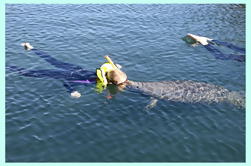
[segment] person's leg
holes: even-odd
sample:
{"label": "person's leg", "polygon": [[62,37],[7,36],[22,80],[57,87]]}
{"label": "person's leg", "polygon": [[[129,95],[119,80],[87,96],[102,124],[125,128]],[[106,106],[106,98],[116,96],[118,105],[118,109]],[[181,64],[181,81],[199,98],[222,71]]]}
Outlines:
{"label": "person's leg", "polygon": [[52,65],[59,68],[66,70],[83,70],[80,66],[74,65],[69,63],[63,62],[52,57],[47,54],[46,53],[34,48],[30,43],[24,42],[26,43],[21,43],[21,44],[24,48],[25,50],[29,50],[34,51],[34,53],[42,58]]}
{"label": "person's leg", "polygon": [[61,61],[57,59],[52,57],[44,52],[37,49],[31,49],[34,53],[45,60],[52,65],[58,68],[60,68],[66,70],[83,70],[82,67],[72,64],[64,62]]}
{"label": "person's leg", "polygon": [[218,44],[218,45],[222,45],[231,49],[235,51],[237,51],[241,53],[244,53],[245,55],[245,48],[239,47],[234,45],[230,43],[217,40],[212,40],[212,42]]}
{"label": "person's leg", "polygon": [[241,55],[225,54],[223,53],[219,50],[215,48],[212,44],[207,44],[209,45],[204,45],[205,48],[214,55],[216,59],[227,60],[235,60],[241,62],[245,62],[245,56]]}
{"label": "person's leg", "polygon": [[53,69],[35,70],[29,70],[15,66],[7,66],[6,69],[11,70],[9,71],[15,72],[21,75],[29,77],[36,77],[41,78],[46,77],[58,79],[62,79],[72,81],[82,82],[82,84],[87,83],[96,83],[96,79],[97,77],[95,73],[95,72],[79,70],[81,71],[73,71],[57,70]]}
{"label": "person's leg", "polygon": [[229,54],[229,59],[235,60],[241,62],[245,62],[245,56],[241,55],[237,55]]}
{"label": "person's leg", "polygon": [[18,73],[19,74],[25,76],[30,77],[45,78],[43,77],[51,78],[60,79],[64,79],[68,77],[69,74],[70,76],[69,72],[58,70],[29,70],[15,66],[7,66],[6,68],[11,71],[14,72]]}
{"label": "person's leg", "polygon": [[224,60],[228,57],[224,56],[226,55],[224,54],[219,50],[214,47],[210,44],[206,45],[203,45],[207,50],[215,56],[215,58]]}

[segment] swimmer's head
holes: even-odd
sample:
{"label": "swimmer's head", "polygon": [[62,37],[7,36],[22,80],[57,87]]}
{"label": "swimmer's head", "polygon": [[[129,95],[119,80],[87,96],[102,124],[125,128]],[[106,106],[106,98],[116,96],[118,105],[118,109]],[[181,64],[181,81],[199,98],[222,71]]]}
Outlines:
{"label": "swimmer's head", "polygon": [[125,73],[118,69],[114,69],[116,70],[109,71],[107,74],[107,78],[108,76],[109,81],[116,85],[118,85],[124,83],[127,79],[127,75]]}

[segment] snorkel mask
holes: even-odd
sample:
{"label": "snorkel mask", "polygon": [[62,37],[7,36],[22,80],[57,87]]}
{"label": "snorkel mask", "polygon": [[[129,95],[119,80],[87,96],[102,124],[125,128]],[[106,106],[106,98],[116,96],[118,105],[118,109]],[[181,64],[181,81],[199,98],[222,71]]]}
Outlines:
{"label": "snorkel mask", "polygon": [[123,71],[116,69],[114,70],[113,70],[108,73],[107,72],[107,77],[109,80],[111,82],[115,85],[120,85],[124,83],[127,79],[127,76]]}

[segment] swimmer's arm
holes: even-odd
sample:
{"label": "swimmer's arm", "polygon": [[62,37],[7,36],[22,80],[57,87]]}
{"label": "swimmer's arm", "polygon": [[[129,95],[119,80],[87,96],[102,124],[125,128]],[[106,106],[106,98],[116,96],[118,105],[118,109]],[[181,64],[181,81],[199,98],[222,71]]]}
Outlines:
{"label": "swimmer's arm", "polygon": [[64,82],[63,84],[64,86],[70,94],[72,96],[70,97],[77,98],[81,97],[81,93],[78,92],[73,86],[74,85],[72,85],[68,82]]}

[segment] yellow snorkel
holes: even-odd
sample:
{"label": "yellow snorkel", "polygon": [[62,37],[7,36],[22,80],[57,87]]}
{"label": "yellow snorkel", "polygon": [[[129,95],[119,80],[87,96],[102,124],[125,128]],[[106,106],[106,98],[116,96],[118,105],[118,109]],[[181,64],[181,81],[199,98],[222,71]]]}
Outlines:
{"label": "yellow snorkel", "polygon": [[119,69],[117,67],[110,58],[109,56],[108,56],[103,57],[112,65],[113,69]]}

